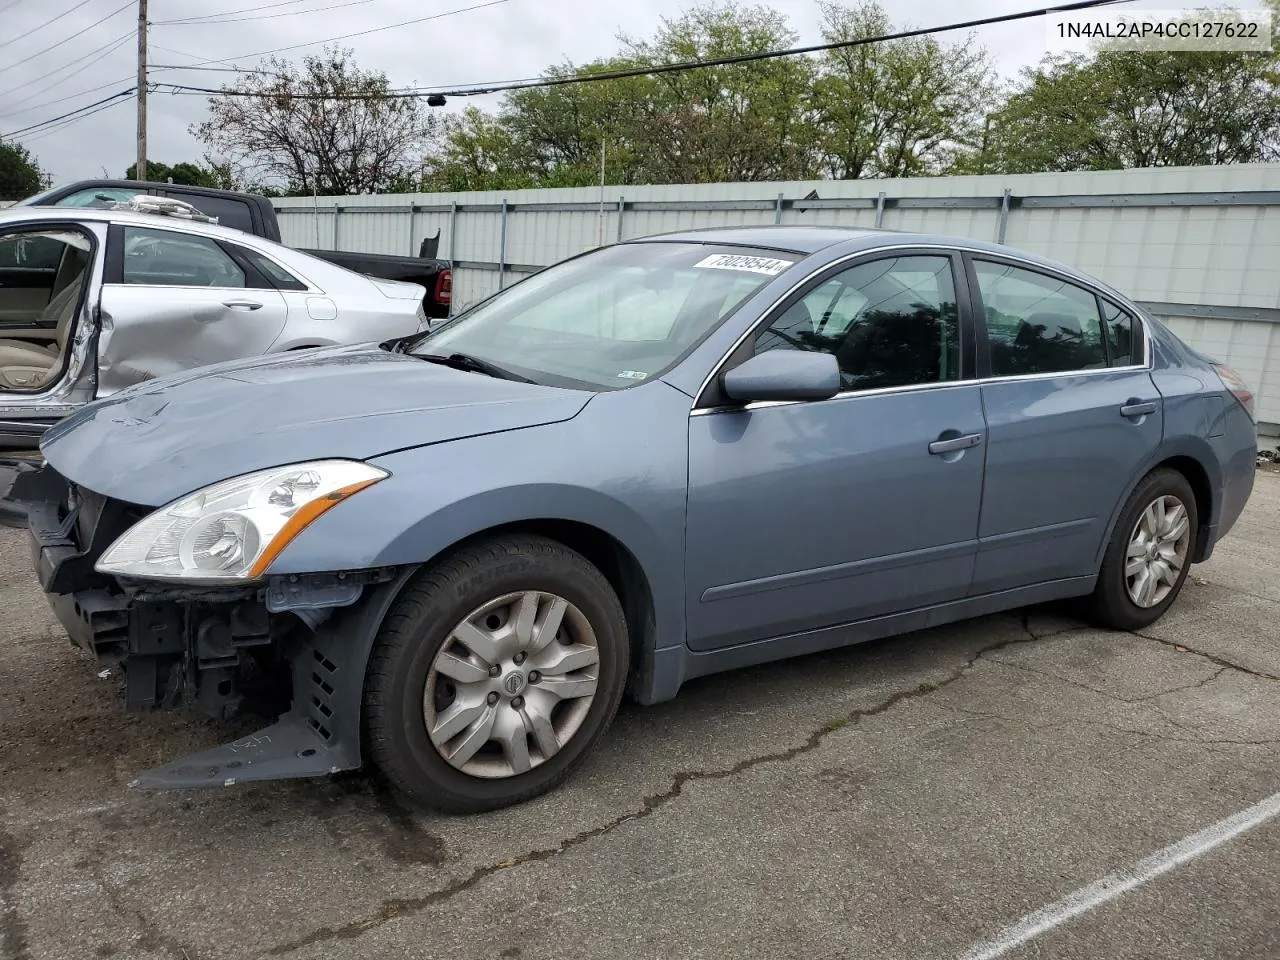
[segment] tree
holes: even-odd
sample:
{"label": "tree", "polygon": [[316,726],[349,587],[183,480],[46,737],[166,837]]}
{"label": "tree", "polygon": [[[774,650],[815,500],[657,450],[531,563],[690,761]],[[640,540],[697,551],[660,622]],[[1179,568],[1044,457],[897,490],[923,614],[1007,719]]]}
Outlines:
{"label": "tree", "polygon": [[[956,43],[943,43],[930,35],[829,50],[822,55],[812,98],[823,174],[836,179],[921,176],[940,172],[952,163],[957,153],[979,143],[986,109],[996,95],[993,67],[989,55],[972,36]],[[875,0],[867,0],[851,8],[828,2],[821,4],[824,42],[835,43],[892,33],[895,27]]]}
{"label": "tree", "polygon": [[0,200],[21,200],[38,192],[46,186],[46,179],[35,159],[22,144],[0,142]]}
{"label": "tree", "polygon": [[[218,186],[214,173],[195,162],[181,162],[171,167],[163,163],[148,159],[146,169],[148,182],[164,183],[171,179],[174,184],[194,186],[214,187]],[[125,173],[125,179],[137,180],[137,167],[136,162],[128,167]]]}
{"label": "tree", "polygon": [[[818,171],[811,124],[807,106],[814,79],[814,62],[806,57],[791,57],[660,74],[652,78],[649,97],[636,112],[641,122],[634,132],[634,151],[643,159],[646,182],[712,182],[810,178]],[[653,41],[623,40],[626,59],[644,65],[720,58],[787,48],[799,40],[783,15],[765,6],[744,7],[732,2],[695,7],[674,21],[664,19]]]}
{"label": "tree", "polygon": [[385,73],[361,70],[352,60],[351,51],[327,47],[323,54],[304,58],[301,66],[273,57],[261,63],[259,72],[247,75],[209,101],[210,118],[190,128],[194,136],[253,180],[282,187],[294,193],[353,194],[375,192],[404,181],[418,169],[410,158],[420,154],[435,124],[419,99],[394,97]]}
{"label": "tree", "polygon": [[[813,177],[817,170],[806,103],[814,66],[808,58],[792,58],[674,73],[638,76],[515,91],[507,95],[496,116],[472,108],[446,122],[438,151],[428,158],[432,189],[484,189],[591,185],[599,182],[603,146],[606,180],[611,183],[704,182]],[[616,72],[695,59],[723,57],[787,47],[798,39],[781,15],[765,7],[744,7],[731,3],[695,7],[676,20],[664,20],[652,41],[621,38],[621,54],[578,67],[568,62],[545,71],[548,78]]]}
{"label": "tree", "polygon": [[1280,157],[1280,89],[1277,85],[1280,44],[1272,52],[1127,50],[1105,45],[1094,55],[1047,56],[1037,67],[1026,69],[1006,105],[991,116],[991,135],[982,164],[1003,172],[1098,170],[1175,165],[1200,165],[1267,161]]}

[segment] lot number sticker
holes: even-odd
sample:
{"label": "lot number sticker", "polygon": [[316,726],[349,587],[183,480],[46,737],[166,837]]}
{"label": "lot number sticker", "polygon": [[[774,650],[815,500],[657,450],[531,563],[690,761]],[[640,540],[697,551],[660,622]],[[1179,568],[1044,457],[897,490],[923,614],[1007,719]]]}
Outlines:
{"label": "lot number sticker", "polygon": [[707,257],[693,266],[699,268],[737,270],[764,274],[770,276],[776,276],[792,265],[792,261],[743,255],[718,254]]}

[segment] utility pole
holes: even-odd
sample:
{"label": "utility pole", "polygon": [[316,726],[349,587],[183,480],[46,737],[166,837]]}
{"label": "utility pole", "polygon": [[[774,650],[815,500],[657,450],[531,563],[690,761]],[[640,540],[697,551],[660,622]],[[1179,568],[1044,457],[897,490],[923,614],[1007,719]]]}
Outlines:
{"label": "utility pole", "polygon": [[147,44],[148,25],[147,18],[147,10],[148,0],[138,0],[138,26],[137,30],[138,66],[136,99],[137,103],[137,146],[136,179],[144,182],[147,178]]}

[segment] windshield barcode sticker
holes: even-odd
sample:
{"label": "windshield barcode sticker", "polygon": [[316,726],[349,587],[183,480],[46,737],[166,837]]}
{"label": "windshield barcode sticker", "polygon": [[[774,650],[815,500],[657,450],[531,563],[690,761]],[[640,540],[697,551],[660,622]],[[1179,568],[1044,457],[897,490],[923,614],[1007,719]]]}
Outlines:
{"label": "windshield barcode sticker", "polygon": [[792,265],[792,261],[743,255],[718,254],[707,257],[693,266],[697,268],[722,269],[754,272],[772,276],[776,276]]}

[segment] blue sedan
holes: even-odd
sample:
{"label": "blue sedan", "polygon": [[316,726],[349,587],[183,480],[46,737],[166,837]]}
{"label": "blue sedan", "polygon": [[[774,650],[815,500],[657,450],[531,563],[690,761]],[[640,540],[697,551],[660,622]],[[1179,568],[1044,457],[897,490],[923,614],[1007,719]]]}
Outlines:
{"label": "blue sedan", "polygon": [[126,703],[135,710],[170,707],[188,698],[219,719],[240,710],[248,667],[278,671],[290,690],[278,720],[257,734],[142,774],[142,787],[181,788],[323,774],[371,763],[411,798],[449,811],[480,811],[519,802],[553,788],[600,741],[626,691],[645,704],[673,698],[687,679],[1050,600],[1078,597],[1086,614],[1114,630],[1140,630],[1170,609],[1189,573],[1233,526],[1252,491],[1256,446],[1251,393],[1235,372],[1193,351],[1124,294],[1060,264],[994,244],[875,230],[778,228],[701,230],[601,248],[546,269],[426,332],[391,342],[228,363],[142,384],[92,405],[50,430],[42,443],[46,466],[19,479],[12,496],[26,501],[38,579],[75,644],[126,664]]}

